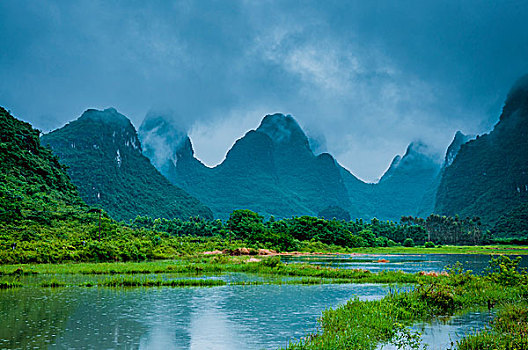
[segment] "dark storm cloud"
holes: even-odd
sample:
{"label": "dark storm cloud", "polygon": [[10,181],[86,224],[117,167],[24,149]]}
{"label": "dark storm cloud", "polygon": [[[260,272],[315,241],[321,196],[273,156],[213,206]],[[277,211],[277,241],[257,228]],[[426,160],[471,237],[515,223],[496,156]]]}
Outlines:
{"label": "dark storm cloud", "polygon": [[181,127],[189,130],[198,156],[210,164],[218,163],[232,143],[250,128],[255,128],[264,114],[278,112],[291,113],[304,128],[326,142],[326,147],[340,162],[362,178],[373,180],[380,176],[396,153],[402,154],[411,141],[421,139],[438,152],[443,151],[458,128],[467,133],[487,132],[496,121],[508,90],[515,79],[528,71],[528,32],[525,28],[528,6],[524,1],[485,2],[477,1],[399,1],[395,2],[379,1],[194,1],[105,2],[99,1],[1,1],[0,9],[0,104],[12,110],[15,115],[45,130],[53,129],[78,116],[86,109],[113,106],[126,115],[138,126],[148,110],[171,110]]}

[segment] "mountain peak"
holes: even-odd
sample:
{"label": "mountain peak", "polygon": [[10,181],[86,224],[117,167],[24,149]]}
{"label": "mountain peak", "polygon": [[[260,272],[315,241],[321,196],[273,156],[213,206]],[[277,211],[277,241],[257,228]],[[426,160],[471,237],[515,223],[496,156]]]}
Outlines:
{"label": "mountain peak", "polygon": [[459,151],[463,144],[467,143],[469,141],[474,138],[474,135],[464,135],[461,131],[457,131],[452,142],[447,149],[444,161],[444,168],[450,166],[454,160]]}
{"label": "mountain peak", "polygon": [[133,127],[129,119],[125,115],[120,114],[115,108],[111,107],[101,111],[96,109],[88,109],[77,119],[80,121],[86,121],[88,120],[100,123],[111,124],[115,124],[128,127]]}
{"label": "mountain peak", "polygon": [[192,158],[194,154],[191,142],[186,132],[181,129],[174,123],[173,119],[159,113],[149,112],[146,116],[139,129],[139,136],[143,146],[144,154],[150,159],[154,166],[164,174],[167,174],[171,166],[176,166],[178,159],[185,158]]}
{"label": "mountain peak", "polygon": [[419,172],[419,169],[435,169],[440,166],[438,156],[433,152],[429,146],[420,141],[416,141],[409,144],[403,157],[396,155],[393,159],[388,169],[379,180],[380,183],[398,174],[412,172]]}
{"label": "mountain peak", "polygon": [[500,121],[501,121],[508,117],[517,110],[523,108],[528,111],[528,74],[518,79],[510,90],[507,97],[505,104],[503,108],[503,112],[500,117]]}
{"label": "mountain peak", "polygon": [[260,125],[256,130],[267,135],[276,143],[285,143],[298,140],[304,143],[308,144],[308,140],[306,135],[297,122],[291,115],[286,115],[279,113],[264,116]]}

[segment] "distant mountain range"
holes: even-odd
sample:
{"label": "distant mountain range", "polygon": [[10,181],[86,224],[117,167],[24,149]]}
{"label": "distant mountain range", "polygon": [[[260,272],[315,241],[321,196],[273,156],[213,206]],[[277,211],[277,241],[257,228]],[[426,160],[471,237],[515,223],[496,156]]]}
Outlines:
{"label": "distant mountain range", "polygon": [[265,116],[257,129],[249,131],[245,136],[238,140],[228,152],[224,161],[214,168],[209,168],[195,158],[191,142],[188,136],[161,116],[149,114],[139,129],[139,135],[144,145],[145,153],[171,182],[181,187],[208,205],[219,218],[226,218],[234,209],[243,208],[254,210],[266,216],[287,217],[298,215],[316,215],[330,206],[338,206],[348,211],[353,218],[370,218],[374,217],[397,220],[403,215],[415,215],[423,203],[424,192],[431,186],[440,170],[440,165],[423,144],[412,143],[403,157],[397,156],[378,184],[364,183],[344,168],[327,152],[316,156],[309,145],[308,137],[291,115],[274,114]]}
{"label": "distant mountain range", "polygon": [[353,218],[398,220],[403,215],[426,216],[433,212],[445,215],[478,216],[490,227],[497,222],[504,227],[513,227],[510,218],[522,217],[527,211],[528,191],[528,77],[515,84],[507,98],[500,120],[489,134],[475,137],[457,132],[445,156],[443,164],[430,151],[425,144],[418,142],[411,143],[403,156],[396,156],[377,184],[365,183],[343,167],[329,153],[315,154],[305,133],[292,116],[280,114],[266,115],[257,129],[249,131],[232,146],[222,163],[212,168],[206,166],[195,157],[191,141],[187,134],[162,115],[148,114],[137,133],[129,120],[114,109],[86,111],[79,119],[42,137],[42,143],[49,144],[64,164],[69,166],[68,172],[87,204],[100,204],[116,219],[128,219],[138,215],[149,215],[155,217],[184,217],[196,215],[226,219],[234,209],[251,209],[265,216],[286,217],[336,212],[341,208]]}

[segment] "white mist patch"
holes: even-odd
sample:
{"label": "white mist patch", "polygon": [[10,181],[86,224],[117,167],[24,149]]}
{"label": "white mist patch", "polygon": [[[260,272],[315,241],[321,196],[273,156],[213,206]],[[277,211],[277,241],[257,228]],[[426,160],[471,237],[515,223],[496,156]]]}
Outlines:
{"label": "white mist patch", "polygon": [[151,160],[154,166],[158,169],[160,169],[169,161],[176,165],[177,160],[177,156],[176,154],[179,147],[185,140],[186,134],[182,132],[169,132],[164,128],[161,127],[164,125],[158,125],[150,130],[146,130],[142,129],[140,134],[144,152]]}

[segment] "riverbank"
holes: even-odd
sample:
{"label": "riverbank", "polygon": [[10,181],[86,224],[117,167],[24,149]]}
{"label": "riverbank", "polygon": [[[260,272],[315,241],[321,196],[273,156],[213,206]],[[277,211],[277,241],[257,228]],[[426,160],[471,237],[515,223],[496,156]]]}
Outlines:
{"label": "riverbank", "polygon": [[229,273],[244,273],[271,277],[304,278],[320,279],[323,284],[323,279],[334,280],[338,283],[417,283],[420,279],[431,278],[431,275],[416,273],[411,274],[398,271],[384,271],[375,273],[362,269],[341,269],[300,263],[292,264],[284,264],[278,256],[265,257],[258,261],[252,261],[253,257],[247,256],[197,256],[176,260],[168,260],[147,262],[85,263],[48,264],[26,264],[4,265],[0,266],[0,275],[4,279],[12,279],[18,276],[31,275],[45,275],[50,276],[73,275],[126,275],[169,274],[173,276],[216,276]]}
{"label": "riverbank", "polygon": [[446,277],[418,283],[414,289],[397,293],[391,293],[379,301],[360,301],[354,298],[344,305],[331,310],[325,310],[319,322],[320,331],[306,336],[300,340],[289,345],[287,350],[330,349],[374,349],[380,344],[390,343],[404,349],[423,349],[419,333],[411,331],[409,326],[417,322],[430,320],[436,317],[463,313],[480,308],[498,309],[498,317],[485,329],[473,335],[468,335],[456,343],[456,348],[465,349],[526,349],[528,344],[526,335],[528,328],[528,279],[526,272],[517,270],[519,261],[503,257],[491,260],[492,272],[487,276],[475,276],[460,269],[453,269]]}
{"label": "riverbank", "polygon": [[378,255],[409,254],[469,254],[492,255],[528,255],[528,246],[506,245],[468,246],[455,246],[446,245],[442,246],[437,246],[433,248],[426,248],[422,246],[410,247],[397,246],[391,247],[369,247],[355,248],[329,247],[323,251],[314,251],[310,250],[304,251],[278,252],[272,250],[264,249],[255,250],[250,248],[241,248],[210,251],[205,251],[201,254],[208,255],[229,255],[233,256],[244,255],[275,256],[273,255],[286,256],[306,256],[329,255],[365,255],[363,254]]}

